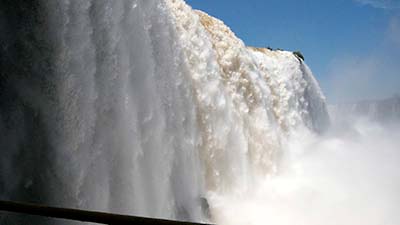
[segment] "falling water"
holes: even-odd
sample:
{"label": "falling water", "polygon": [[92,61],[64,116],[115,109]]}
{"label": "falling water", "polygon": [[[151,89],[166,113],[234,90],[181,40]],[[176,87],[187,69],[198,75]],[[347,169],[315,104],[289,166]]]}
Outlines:
{"label": "falling water", "polygon": [[[198,221],[211,221],[222,225],[241,224],[316,224],[396,224],[399,220],[394,209],[398,206],[398,182],[388,184],[388,179],[399,180],[396,172],[398,138],[393,131],[389,135],[372,123],[355,123],[354,129],[345,132],[337,128],[328,131],[329,119],[323,94],[307,65],[291,52],[248,47],[222,22],[202,12],[193,10],[181,0],[61,0],[57,1],[29,0],[0,1],[0,149],[0,198],[35,202],[52,205],[156,217]],[[32,222],[36,224],[46,224],[43,220],[4,215],[0,220],[2,224]],[[377,152],[381,145],[386,151]],[[390,160],[381,165],[388,155]]]}

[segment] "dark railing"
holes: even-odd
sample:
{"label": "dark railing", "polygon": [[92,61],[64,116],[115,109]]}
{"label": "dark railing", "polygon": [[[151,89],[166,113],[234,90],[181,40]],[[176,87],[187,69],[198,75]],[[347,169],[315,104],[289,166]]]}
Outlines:
{"label": "dark railing", "polygon": [[114,214],[101,212],[72,209],[53,207],[46,206],[33,204],[29,203],[25,203],[6,201],[0,201],[0,211],[6,211],[10,212],[41,216],[62,219],[73,220],[77,221],[97,223],[101,224],[120,225],[208,225],[199,223],[176,221],[168,220],[133,216]]}

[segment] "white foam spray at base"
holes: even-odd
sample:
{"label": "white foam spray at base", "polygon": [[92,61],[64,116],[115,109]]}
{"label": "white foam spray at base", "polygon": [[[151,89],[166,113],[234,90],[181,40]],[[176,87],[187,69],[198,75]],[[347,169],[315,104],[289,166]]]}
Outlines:
{"label": "white foam spray at base", "polygon": [[395,225],[400,223],[400,215],[397,211],[400,207],[400,174],[399,170],[400,154],[400,127],[387,129],[380,124],[364,119],[360,119],[345,128],[333,127],[331,131],[323,136],[318,136],[308,132],[301,131],[291,139],[279,174],[265,179],[261,178],[255,187],[247,190],[238,190],[237,192],[221,196],[211,194],[210,202],[214,208],[217,224],[232,225],[259,225],[263,224],[274,225],[338,225],[378,225],[382,224]]}

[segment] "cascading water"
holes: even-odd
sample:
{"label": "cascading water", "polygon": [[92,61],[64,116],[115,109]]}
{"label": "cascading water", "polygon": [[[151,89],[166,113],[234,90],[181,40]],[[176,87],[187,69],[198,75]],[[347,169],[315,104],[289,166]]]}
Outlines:
{"label": "cascading water", "polygon": [[[0,198],[36,202],[57,206],[74,207],[145,216],[198,221],[211,221],[223,225],[242,224],[395,224],[399,221],[395,209],[399,201],[394,201],[399,185],[386,183],[385,175],[399,181],[396,169],[398,140],[395,131],[390,135],[357,124],[351,134],[344,133],[319,136],[330,124],[323,95],[311,72],[303,61],[290,52],[247,47],[220,21],[202,12],[193,10],[181,0],[92,0],[84,1],[72,0],[46,1],[5,0],[0,2],[0,149]],[[61,223],[18,216],[1,216],[1,224],[18,223],[50,224]],[[384,166],[372,166],[375,158],[391,156]],[[365,153],[363,149],[378,148],[383,145],[386,151]],[[369,177],[391,189],[385,189],[363,177]],[[368,159],[365,164],[358,161],[360,154]]]}
{"label": "cascading water", "polygon": [[2,2],[2,15],[6,22],[3,31],[2,55],[6,56],[2,62],[1,125],[2,138],[1,143],[2,155],[1,162],[1,197],[59,205],[159,217],[201,220],[201,212],[198,199],[202,194],[202,180],[199,174],[199,154],[197,150],[199,131],[196,118],[196,110],[189,78],[185,74],[174,27],[165,4],[158,1],[31,1]]}

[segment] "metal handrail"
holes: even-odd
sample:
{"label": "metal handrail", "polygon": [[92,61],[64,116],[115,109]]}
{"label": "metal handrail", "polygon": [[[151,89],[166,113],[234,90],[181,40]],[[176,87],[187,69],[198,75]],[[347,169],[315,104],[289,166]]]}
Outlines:
{"label": "metal handrail", "polygon": [[0,211],[6,211],[10,212],[41,216],[62,219],[73,220],[77,221],[97,223],[101,224],[122,225],[206,225],[208,224],[195,223],[191,222],[175,221],[162,219],[141,217],[117,214],[108,213],[75,209],[72,209],[46,206],[29,203],[16,202],[10,201],[4,201],[0,200]]}

